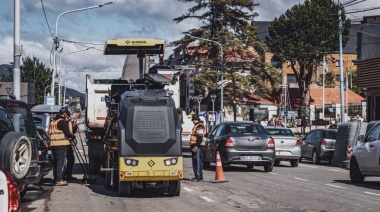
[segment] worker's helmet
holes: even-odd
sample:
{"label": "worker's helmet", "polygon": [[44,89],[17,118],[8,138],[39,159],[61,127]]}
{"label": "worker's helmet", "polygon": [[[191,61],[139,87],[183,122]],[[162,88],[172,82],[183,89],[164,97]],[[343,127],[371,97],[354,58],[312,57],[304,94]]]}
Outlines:
{"label": "worker's helmet", "polygon": [[193,116],[192,114],[192,119],[190,120],[200,120],[200,119],[199,115],[195,114]]}
{"label": "worker's helmet", "polygon": [[62,107],[59,112],[60,115],[63,115],[65,112],[69,117],[71,114],[67,107]]}

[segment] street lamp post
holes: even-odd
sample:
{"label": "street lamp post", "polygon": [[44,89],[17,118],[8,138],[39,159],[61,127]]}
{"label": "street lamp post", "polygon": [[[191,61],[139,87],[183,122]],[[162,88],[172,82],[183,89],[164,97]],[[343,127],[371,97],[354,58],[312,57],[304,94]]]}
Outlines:
{"label": "street lamp post", "polygon": [[212,126],[214,129],[216,118],[214,108],[214,102],[216,98],[216,95],[212,94],[211,96],[210,94],[210,97],[212,101],[213,105],[212,103],[212,112],[214,119],[213,123],[212,121]]}
{"label": "street lamp post", "polygon": [[200,112],[200,105],[202,97],[200,94],[199,96],[197,96],[195,97],[198,103],[198,115]]}
{"label": "street lamp post", "polygon": [[[59,69],[57,69],[57,73],[58,77],[60,75],[61,63],[62,59],[65,55],[77,53],[81,52],[86,51],[93,48],[94,47],[91,47],[81,50],[70,52],[63,54],[60,56],[59,65]],[[61,102],[61,86],[60,82],[61,82],[58,78],[58,83],[59,83],[58,87],[59,87],[58,96],[59,102],[58,100],[58,105],[62,105]]]}
{"label": "street lamp post", "polygon": [[[74,69],[67,70],[66,74],[67,74],[72,71],[80,71],[88,68],[90,67],[82,67],[84,68]],[[61,93],[61,80],[60,78],[58,83],[59,85],[59,90],[60,92],[58,93]],[[61,104],[59,104],[63,106],[64,102],[60,101],[63,100],[61,99],[58,101],[62,103]],[[62,94],[59,94],[59,98],[62,98],[61,95]],[[64,101],[66,99],[64,98],[63,98]],[[67,78],[62,78],[65,79]],[[79,76],[78,74],[77,76]]]}
{"label": "street lamp post", "polygon": [[54,95],[54,91],[55,75],[57,71],[56,57],[58,46],[59,48],[58,31],[58,24],[59,18],[63,15],[70,13],[77,12],[90,9],[98,8],[114,3],[112,2],[108,2],[103,4],[79,9],[67,11],[62,13],[57,17],[56,22],[55,29],[55,33],[53,41],[54,48],[53,55],[53,69],[52,74],[51,91],[51,95],[55,96]]}
{"label": "street lamp post", "polygon": [[222,123],[224,119],[224,115],[223,98],[224,89],[223,76],[224,72],[223,67],[223,49],[221,43],[219,43],[219,42],[207,39],[194,36],[187,34],[184,35],[187,36],[195,38],[201,40],[203,40],[215,43],[219,46],[220,50],[220,58],[221,80],[221,95],[220,99],[221,99],[220,103],[221,107],[221,117],[220,119]]}

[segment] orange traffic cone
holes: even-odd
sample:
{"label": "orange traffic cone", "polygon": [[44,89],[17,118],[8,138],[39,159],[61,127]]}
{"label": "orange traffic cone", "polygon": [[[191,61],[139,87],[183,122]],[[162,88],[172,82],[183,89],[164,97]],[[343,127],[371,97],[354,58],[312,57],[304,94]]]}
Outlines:
{"label": "orange traffic cone", "polygon": [[218,150],[216,153],[216,170],[215,179],[214,183],[219,183],[228,182],[230,181],[225,180],[225,178],[224,174],[221,160],[220,155]]}

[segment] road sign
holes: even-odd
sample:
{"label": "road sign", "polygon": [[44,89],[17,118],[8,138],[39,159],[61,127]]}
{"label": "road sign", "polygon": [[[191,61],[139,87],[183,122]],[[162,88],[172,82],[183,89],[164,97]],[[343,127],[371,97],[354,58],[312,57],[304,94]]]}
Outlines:
{"label": "road sign", "polygon": [[55,96],[45,96],[45,104],[48,105],[55,105]]}

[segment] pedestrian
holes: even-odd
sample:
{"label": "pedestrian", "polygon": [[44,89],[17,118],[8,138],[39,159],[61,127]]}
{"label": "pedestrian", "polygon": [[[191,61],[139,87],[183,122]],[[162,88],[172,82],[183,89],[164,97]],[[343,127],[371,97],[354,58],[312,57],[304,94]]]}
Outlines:
{"label": "pedestrian", "polygon": [[192,156],[192,164],[195,177],[191,180],[195,182],[199,182],[203,181],[203,158],[205,142],[203,141],[203,137],[206,132],[206,129],[203,122],[199,117],[200,116],[196,114],[192,115],[192,120],[194,124],[194,127],[192,128],[192,132],[189,143],[191,148]]}
{"label": "pedestrian", "polygon": [[59,186],[68,186],[67,181],[63,180],[64,162],[66,157],[66,153],[67,149],[75,139],[75,135],[72,134],[69,129],[69,126],[66,120],[67,117],[70,117],[70,113],[67,108],[63,107],[60,110],[58,115],[51,121],[50,126],[49,132],[50,138],[50,143],[53,156],[53,167],[54,185]]}
{"label": "pedestrian", "polygon": [[301,121],[301,133],[305,134],[306,132],[307,121],[305,116],[302,116]]}
{"label": "pedestrian", "polygon": [[268,126],[274,126],[274,122],[273,118],[271,118],[268,123]]}
{"label": "pedestrian", "polygon": [[[73,180],[77,180],[77,178],[72,176],[74,164],[75,164],[74,150],[72,146],[73,145],[69,145],[67,149],[66,157],[67,161],[66,166],[63,173],[63,179],[67,181],[68,182]],[[77,133],[78,127],[77,123],[72,123],[74,122],[70,120],[70,116],[67,116],[66,119],[67,124],[68,122],[69,131],[73,134]]]}

